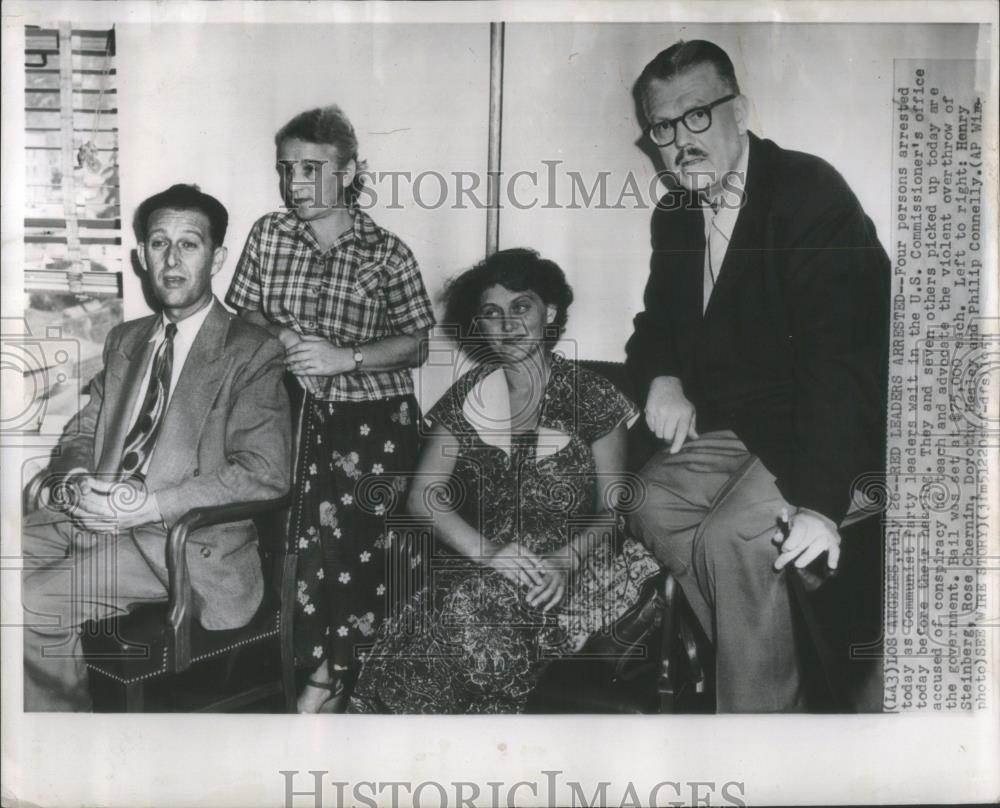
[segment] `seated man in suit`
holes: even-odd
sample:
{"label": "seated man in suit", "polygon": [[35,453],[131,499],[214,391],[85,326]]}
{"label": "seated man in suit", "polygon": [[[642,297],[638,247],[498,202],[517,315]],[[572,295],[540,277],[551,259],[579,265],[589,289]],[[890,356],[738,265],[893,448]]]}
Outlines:
{"label": "seated man in suit", "polygon": [[724,712],[806,710],[785,566],[802,567],[821,557],[834,569],[840,553],[839,527],[852,502],[852,484],[861,474],[883,468],[890,264],[868,217],[838,171],[817,157],[784,149],[748,131],[749,105],[739,88],[729,56],[712,42],[694,41],[674,44],[647,64],[635,87],[649,137],[676,183],[653,214],[651,268],[642,311],[627,347],[629,365],[648,392],[644,406],[648,426],[665,444],[642,471],[647,497],[633,520],[633,528],[675,576],[716,651],[717,707]]}
{"label": "seated man in suit", "polygon": [[[290,411],[283,383],[282,345],[266,331],[230,314],[212,295],[211,278],[223,265],[228,214],[220,202],[191,185],[176,185],[142,202],[135,217],[139,260],[162,312],[114,327],[105,344],[102,370],[90,384],[90,401],[69,423],[53,456],[47,506],[24,520],[22,549],[25,565],[23,577],[25,702],[26,711],[87,710],[91,704],[77,628],[86,621],[119,614],[142,602],[167,600],[165,548],[169,528],[190,508],[273,498],[284,495],[290,484]],[[207,528],[192,535],[188,561],[198,618],[205,628],[222,629],[244,626],[253,616],[264,593],[254,525],[244,522]]]}

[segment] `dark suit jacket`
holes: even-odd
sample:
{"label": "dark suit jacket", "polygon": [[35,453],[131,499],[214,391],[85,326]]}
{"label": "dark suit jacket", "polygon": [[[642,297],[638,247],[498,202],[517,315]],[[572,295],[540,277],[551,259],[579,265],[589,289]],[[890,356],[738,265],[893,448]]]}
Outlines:
{"label": "dark suit jacket", "polygon": [[[192,346],[172,396],[146,472],[147,487],[155,496],[165,524],[140,527],[132,533],[147,562],[165,578],[165,541],[168,528],[185,512],[196,507],[273,498],[283,495],[290,487],[290,411],[283,383],[283,350],[279,342],[266,331],[230,314],[215,300]],[[50,464],[50,471],[59,472],[81,467],[93,473],[114,475],[119,467],[123,445],[136,398],[144,393],[141,382],[153,350],[149,341],[159,322],[159,314],[116,325],[105,342],[103,370],[90,382],[90,401],[69,423]],[[262,577],[253,523],[248,521],[206,528],[192,534],[188,558],[197,614],[206,628],[231,628],[250,621],[263,595]]]}
{"label": "dark suit jacket", "polygon": [[677,376],[696,409],[698,432],[731,428],[777,478],[779,488],[790,504],[819,511],[839,523],[849,507],[851,484],[861,473],[883,469],[890,265],[873,226],[842,177],[829,164],[814,156],[786,150],[751,134],[745,198],[709,305],[703,316],[704,218],[691,193],[679,190],[665,195],[652,217],[652,259],[643,312],[637,315],[627,349],[629,365],[641,391],[657,376]]}

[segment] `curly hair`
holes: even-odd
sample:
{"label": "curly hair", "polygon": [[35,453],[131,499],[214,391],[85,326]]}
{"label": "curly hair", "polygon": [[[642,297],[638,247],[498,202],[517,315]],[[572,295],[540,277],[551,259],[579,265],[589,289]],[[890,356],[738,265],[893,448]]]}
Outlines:
{"label": "curly hair", "polygon": [[334,104],[323,107],[307,110],[295,116],[275,134],[275,145],[277,149],[287,140],[300,140],[310,143],[334,146],[341,159],[339,168],[343,169],[352,160],[356,160],[356,171],[351,184],[345,190],[345,198],[348,205],[354,206],[364,187],[367,162],[358,158],[358,142],[354,128],[346,114],[339,106]]}
{"label": "curly hair", "polygon": [[526,248],[514,248],[497,252],[448,282],[443,293],[445,308],[444,324],[458,328],[458,342],[469,356],[479,360],[492,357],[492,350],[477,329],[478,313],[483,292],[491,286],[499,285],[513,292],[533,291],[547,305],[554,305],[557,311],[552,323],[546,325],[543,339],[548,350],[556,343],[564,331],[569,307],[573,300],[573,292],[562,269],[553,261],[542,258],[537,251]]}

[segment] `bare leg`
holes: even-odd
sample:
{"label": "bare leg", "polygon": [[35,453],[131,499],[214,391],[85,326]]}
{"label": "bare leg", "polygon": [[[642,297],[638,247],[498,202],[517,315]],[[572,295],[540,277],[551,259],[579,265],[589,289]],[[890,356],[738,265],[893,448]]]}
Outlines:
{"label": "bare leg", "polygon": [[297,712],[306,714],[321,713],[341,713],[346,706],[344,675],[334,676],[330,671],[328,663],[324,660],[311,674],[297,701]]}

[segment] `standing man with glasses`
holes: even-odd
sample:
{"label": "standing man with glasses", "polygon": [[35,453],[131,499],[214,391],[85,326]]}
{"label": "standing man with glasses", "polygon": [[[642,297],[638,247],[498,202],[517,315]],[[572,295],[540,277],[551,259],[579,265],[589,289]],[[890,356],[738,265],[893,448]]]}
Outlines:
{"label": "standing man with glasses", "polygon": [[626,349],[630,368],[646,392],[645,415],[649,427],[664,444],[642,471],[646,499],[631,521],[634,530],[676,578],[716,651],[717,708],[721,712],[768,712],[808,710],[785,570],[788,563],[802,568],[821,558],[834,570],[841,554],[839,527],[852,505],[852,484],[862,474],[884,467],[885,378],[889,299],[889,261],[856,197],[836,170],[816,156],[786,150],[749,132],[749,102],[740,92],[731,61],[723,49],[707,41],[677,42],[648,63],[635,85],[636,98],[647,124],[646,132],[675,184],[653,213],[651,269],[642,310]]}

